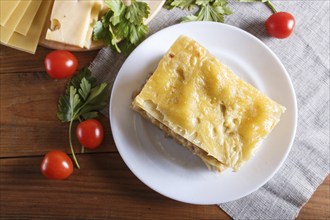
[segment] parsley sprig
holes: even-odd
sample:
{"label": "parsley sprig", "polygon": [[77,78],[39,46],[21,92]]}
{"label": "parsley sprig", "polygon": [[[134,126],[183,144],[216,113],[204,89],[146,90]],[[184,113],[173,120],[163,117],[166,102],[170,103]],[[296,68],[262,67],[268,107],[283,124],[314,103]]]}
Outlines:
{"label": "parsley sprig", "polygon": [[139,2],[135,0],[131,0],[129,5],[125,5],[122,0],[105,0],[105,4],[109,7],[109,11],[98,21],[94,24],[93,40],[103,40],[106,46],[110,46],[116,49],[119,53],[123,50],[124,52],[128,53],[134,49],[147,35],[148,31],[148,26],[143,23],[144,18],[148,18],[150,11],[148,4],[143,2]]}
{"label": "parsley sprig", "polygon": [[62,122],[69,122],[69,141],[70,147],[74,161],[77,167],[80,168],[80,167],[75,155],[72,143],[72,126],[73,122],[77,120],[81,121],[97,117],[99,111],[103,109],[106,106],[109,99],[108,90],[108,83],[103,83],[99,85],[96,85],[96,78],[91,75],[91,71],[87,68],[83,68],[79,73],[72,77],[67,86],[66,93],[59,97],[58,107],[58,111],[57,115],[58,119]]}
{"label": "parsley sprig", "polygon": [[186,16],[182,18],[182,22],[195,21],[207,21],[224,22],[224,16],[232,14],[232,12],[227,5],[228,5],[228,1],[226,0],[167,0],[164,7],[168,9],[172,9],[176,7],[183,9],[186,9],[191,10],[197,7],[199,9],[198,10],[195,14]]}

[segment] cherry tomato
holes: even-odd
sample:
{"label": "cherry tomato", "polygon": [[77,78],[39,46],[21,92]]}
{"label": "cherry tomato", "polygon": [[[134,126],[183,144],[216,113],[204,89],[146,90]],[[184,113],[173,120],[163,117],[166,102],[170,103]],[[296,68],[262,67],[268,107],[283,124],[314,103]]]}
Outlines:
{"label": "cherry tomato", "polygon": [[290,36],[295,26],[295,19],[293,15],[289,13],[285,12],[277,12],[270,16],[265,23],[266,29],[270,36],[281,39],[286,38]]}
{"label": "cherry tomato", "polygon": [[96,148],[102,143],[104,135],[104,132],[102,124],[97,120],[93,119],[89,119],[78,124],[76,131],[76,135],[80,143],[86,148],[90,149],[94,149]]}
{"label": "cherry tomato", "polygon": [[68,78],[72,76],[75,72],[77,70],[78,62],[77,58],[71,53],[67,51],[61,50],[57,50],[49,53],[46,57],[44,61],[45,67],[48,74],[50,76],[53,78],[59,79]]}
{"label": "cherry tomato", "polygon": [[65,179],[69,177],[72,174],[73,170],[73,165],[72,161],[69,156],[65,153],[61,151],[54,150],[49,152],[45,155],[43,160],[41,164],[41,171],[43,175],[50,179]]}

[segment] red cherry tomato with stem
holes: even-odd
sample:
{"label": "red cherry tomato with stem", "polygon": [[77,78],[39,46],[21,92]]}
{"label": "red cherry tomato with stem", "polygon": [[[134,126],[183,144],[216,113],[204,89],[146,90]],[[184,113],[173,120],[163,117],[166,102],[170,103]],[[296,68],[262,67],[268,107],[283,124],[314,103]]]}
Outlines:
{"label": "red cherry tomato with stem", "polygon": [[265,21],[266,30],[270,36],[281,39],[289,37],[293,31],[293,30],[295,26],[295,19],[293,15],[287,12],[277,12],[277,11],[274,5],[269,0],[264,3],[273,11],[273,14]]}
{"label": "red cherry tomato with stem", "polygon": [[50,76],[53,78],[60,79],[68,78],[72,76],[75,72],[77,70],[78,62],[77,58],[71,53],[68,51],[60,50],[57,50],[50,52],[46,57],[44,61],[45,67],[48,74]]}
{"label": "red cherry tomato with stem", "polygon": [[68,155],[61,151],[55,150],[49,152],[45,155],[40,167],[43,175],[50,179],[58,179],[58,180],[67,178],[72,174],[73,170],[73,165],[72,161]]}
{"label": "red cherry tomato with stem", "polygon": [[98,147],[102,142],[104,137],[104,130],[102,125],[98,120],[94,119],[89,119],[80,123],[79,123],[76,129],[76,135],[78,139],[79,142],[86,148],[90,149],[94,149]]}

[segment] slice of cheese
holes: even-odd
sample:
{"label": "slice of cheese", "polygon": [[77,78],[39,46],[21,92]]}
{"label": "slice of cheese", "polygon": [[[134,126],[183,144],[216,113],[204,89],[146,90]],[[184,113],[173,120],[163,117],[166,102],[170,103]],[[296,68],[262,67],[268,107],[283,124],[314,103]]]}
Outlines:
{"label": "slice of cheese", "polygon": [[1,43],[6,45],[7,46],[24,51],[30,53],[35,53],[42,30],[44,24],[49,10],[52,4],[52,1],[46,0],[48,1],[43,1],[28,32],[26,36],[22,35],[18,33],[14,32],[7,43],[1,41]]}
{"label": "slice of cheese", "polygon": [[47,30],[46,39],[79,47],[83,48],[86,43],[87,32],[88,33],[92,18],[91,17],[93,8],[95,4],[95,0],[85,1],[77,0],[65,1],[55,0],[55,1],[51,15],[51,27]]}
{"label": "slice of cheese", "polygon": [[7,21],[3,26],[6,27],[6,28],[14,31],[16,27],[22,18],[30,4],[31,4],[32,0],[23,0],[25,1],[20,1],[18,5]]}
{"label": "slice of cheese", "polygon": [[42,2],[41,0],[33,0],[27,9],[25,13],[22,18],[18,24],[15,29],[15,32],[25,35],[27,35],[28,31],[30,28],[32,24],[33,20],[39,9]]}
{"label": "slice of cheese", "polygon": [[89,24],[88,30],[86,36],[84,47],[88,49],[90,49],[92,41],[93,27],[95,23],[98,20],[99,16],[100,13],[104,6],[103,1],[104,0],[96,0],[93,8],[92,9],[91,14],[91,18]]}
{"label": "slice of cheese", "polygon": [[14,32],[12,30],[5,28],[7,27],[0,26],[0,39],[2,44],[4,44],[8,43],[8,42],[10,38],[13,34]]}
{"label": "slice of cheese", "polygon": [[0,24],[3,26],[7,21],[18,5],[20,1],[18,0],[1,0],[0,3],[0,20]]}

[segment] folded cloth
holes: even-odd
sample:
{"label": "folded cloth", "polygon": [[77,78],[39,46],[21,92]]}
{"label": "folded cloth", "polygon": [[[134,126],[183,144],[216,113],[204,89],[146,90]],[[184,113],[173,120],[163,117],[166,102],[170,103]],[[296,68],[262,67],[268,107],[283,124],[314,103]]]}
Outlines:
{"label": "folded cloth", "polygon": [[[230,7],[234,13],[226,18],[226,23],[243,29],[251,33],[260,39],[274,51],[286,68],[293,82],[297,98],[299,112],[297,134],[291,152],[282,167],[272,179],[257,191],[241,199],[218,205],[234,219],[295,219],[303,205],[309,200],[315,190],[329,174],[330,159],[329,144],[329,21],[329,1],[289,1],[273,1],[279,10],[291,12],[295,16],[297,24],[293,34],[288,39],[280,40],[268,37],[264,28],[264,22],[272,13],[263,3],[246,3],[230,2]],[[109,48],[103,48],[91,64],[90,68],[99,81],[112,84],[126,57],[113,51]],[[150,34],[179,22],[179,18],[191,13],[177,9],[171,10],[162,9],[158,15],[150,22]],[[106,109],[105,114],[109,114]]]}

